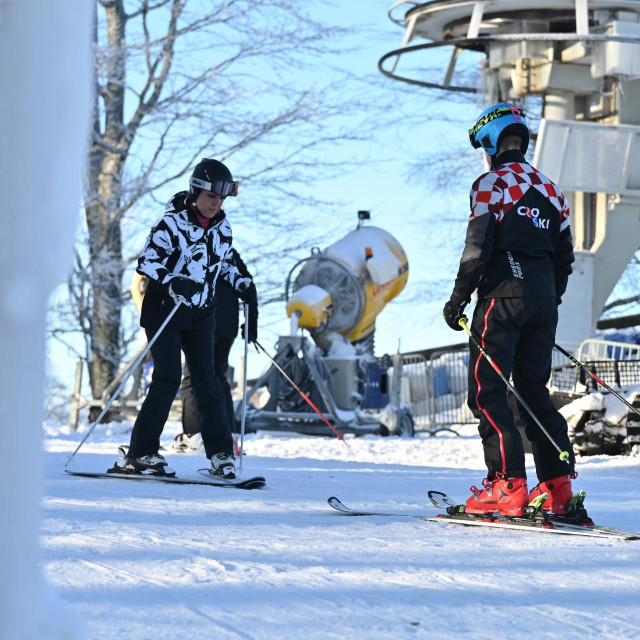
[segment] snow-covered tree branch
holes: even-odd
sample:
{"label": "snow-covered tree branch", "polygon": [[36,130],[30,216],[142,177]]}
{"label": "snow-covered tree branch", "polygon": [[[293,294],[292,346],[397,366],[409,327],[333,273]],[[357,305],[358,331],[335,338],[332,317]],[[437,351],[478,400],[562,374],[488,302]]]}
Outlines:
{"label": "snow-covered tree branch", "polygon": [[[357,86],[350,91],[338,71],[326,87],[307,81],[305,71],[317,61],[340,51],[334,43],[345,30],[315,22],[294,0],[221,0],[203,3],[196,0],[96,0],[94,48],[95,106],[89,146],[84,205],[86,235],[78,239],[76,258],[68,287],[68,309],[58,308],[50,334],[70,344],[68,332],[82,334],[93,396],[100,397],[118,370],[128,340],[121,316],[129,295],[124,276],[152,224],[161,216],[164,197],[157,194],[174,183],[181,190],[192,167],[205,155],[227,162],[241,183],[244,199],[239,198],[233,218],[235,235],[245,222],[262,227],[259,235],[240,248],[247,263],[265,276],[258,278],[264,300],[279,299],[280,276],[268,271],[281,256],[306,244],[299,234],[306,222],[291,214],[296,207],[322,204],[308,194],[307,185],[345,170],[344,164],[322,159],[319,152],[343,140],[364,138],[382,104],[367,104]],[[355,112],[367,114],[348,128],[336,123]]]}

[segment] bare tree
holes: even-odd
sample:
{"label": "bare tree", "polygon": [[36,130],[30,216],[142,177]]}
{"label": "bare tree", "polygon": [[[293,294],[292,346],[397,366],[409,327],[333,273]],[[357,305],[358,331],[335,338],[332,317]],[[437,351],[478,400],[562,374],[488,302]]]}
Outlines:
{"label": "bare tree", "polygon": [[[249,220],[262,229],[243,255],[249,264],[272,263],[286,251],[294,250],[305,242],[297,232],[306,222],[291,215],[295,206],[316,204],[304,185],[321,177],[328,177],[345,168],[319,159],[317,152],[336,142],[367,135],[366,120],[375,121],[374,105],[368,105],[367,118],[351,131],[332,124],[363,107],[357,86],[350,93],[343,78],[333,77],[325,87],[304,80],[308,66],[340,50],[333,40],[345,30],[323,25],[311,19],[295,0],[214,0],[204,3],[188,0],[96,0],[94,41],[95,103],[87,169],[84,209],[84,229],[78,241],[74,269],[68,281],[68,299],[58,306],[52,333],[87,361],[92,392],[98,398],[112,380],[132,334],[126,335],[121,316],[128,291],[122,275],[135,256],[147,229],[163,213],[156,192],[188,173],[203,155],[233,162],[234,177],[260,194],[238,202],[239,212],[233,220]],[[265,269],[266,299],[277,299],[269,285],[281,284],[282,274]],[[66,337],[70,331],[80,332],[84,339],[84,348]]]}

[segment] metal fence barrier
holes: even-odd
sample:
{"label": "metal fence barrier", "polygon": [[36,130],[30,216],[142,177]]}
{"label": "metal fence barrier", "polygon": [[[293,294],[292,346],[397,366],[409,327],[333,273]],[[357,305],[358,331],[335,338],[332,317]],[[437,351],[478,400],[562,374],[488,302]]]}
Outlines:
{"label": "metal fence barrier", "polygon": [[[588,368],[610,386],[614,387],[623,387],[640,383],[640,359],[633,360],[589,360],[584,363]],[[552,393],[563,393],[569,396],[581,396],[590,392],[599,390],[599,385],[581,369],[570,364],[552,368],[550,383]]]}
{"label": "metal fence barrier", "polygon": [[592,338],[583,341],[578,350],[577,359],[583,362],[587,360],[593,361],[604,360],[640,360],[640,345],[632,343],[626,343]]}
{"label": "metal fence barrier", "polygon": [[401,395],[401,401],[412,410],[416,430],[424,430],[431,431],[457,424],[468,424],[477,422],[466,405],[468,384],[467,371],[469,354],[467,348],[454,351],[450,350],[433,351],[428,358],[420,354],[403,354],[403,371]]}
{"label": "metal fence barrier", "polygon": [[[431,431],[452,425],[473,424],[477,422],[467,406],[469,348],[430,351],[427,356],[420,354],[403,354],[403,370],[401,394],[401,401],[409,407],[413,415],[416,430]],[[640,383],[640,345],[622,343],[593,339],[582,342],[578,354],[579,360],[585,354],[600,354],[599,358],[581,360],[597,375],[611,387],[621,387]],[[566,363],[566,359],[559,351],[554,351],[552,357],[553,364],[549,386],[552,394],[565,397],[567,401],[597,389],[595,382],[580,369]]]}

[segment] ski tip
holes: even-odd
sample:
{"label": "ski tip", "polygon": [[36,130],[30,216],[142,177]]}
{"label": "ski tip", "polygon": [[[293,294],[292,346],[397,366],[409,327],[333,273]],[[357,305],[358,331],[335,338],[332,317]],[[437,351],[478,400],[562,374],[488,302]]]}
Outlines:
{"label": "ski tip", "polygon": [[430,501],[435,507],[440,508],[446,508],[451,506],[455,506],[455,502],[444,493],[439,491],[430,490],[427,494]]}
{"label": "ski tip", "polygon": [[428,492],[428,496],[432,503],[437,504],[437,500],[440,499],[440,500],[447,497],[445,493],[439,491],[429,490]]}
{"label": "ski tip", "polygon": [[327,501],[330,506],[335,509],[342,512],[348,512],[352,510],[345,505],[336,497],[332,495]]}

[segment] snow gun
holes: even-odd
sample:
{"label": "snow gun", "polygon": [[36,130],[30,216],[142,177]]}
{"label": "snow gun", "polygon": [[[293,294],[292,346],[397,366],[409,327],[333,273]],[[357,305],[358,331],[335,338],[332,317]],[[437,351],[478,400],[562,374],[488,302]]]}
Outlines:
{"label": "snow gun", "polygon": [[[407,256],[399,242],[385,230],[375,227],[365,227],[359,224],[357,228],[322,251],[313,250],[311,256],[299,262],[289,275],[286,285],[286,311],[297,327],[307,329],[318,346],[328,351],[345,350],[342,345],[360,346],[372,353],[376,318],[390,301],[400,294],[407,282],[409,271]],[[299,265],[300,269],[291,287],[291,276]]]}
{"label": "snow gun", "polygon": [[[286,313],[291,323],[290,335],[280,336],[273,364],[256,382],[249,395],[255,392],[260,398],[247,417],[248,425],[253,429],[291,430],[312,434],[328,434],[327,419],[343,433],[413,433],[413,420],[409,409],[399,404],[401,358],[394,358],[393,379],[398,381],[392,392],[390,382],[391,356],[376,357],[374,353],[375,320],[388,303],[400,294],[406,285],[409,273],[408,259],[400,243],[389,233],[381,228],[362,225],[370,216],[368,211],[358,211],[358,227],[324,249],[314,248],[309,256],[297,262],[290,271],[285,282]],[[309,401],[322,412],[321,417],[309,410]]]}

